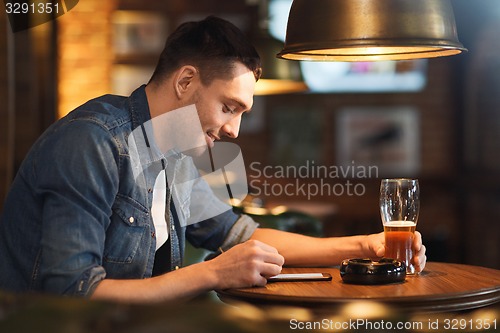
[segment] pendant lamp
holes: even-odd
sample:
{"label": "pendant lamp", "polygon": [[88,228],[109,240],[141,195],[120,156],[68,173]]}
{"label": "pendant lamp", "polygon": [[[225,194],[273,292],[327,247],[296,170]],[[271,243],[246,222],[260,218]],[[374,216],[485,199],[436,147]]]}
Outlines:
{"label": "pendant lamp", "polygon": [[358,61],[403,60],[448,56],[458,54],[466,50],[458,39],[453,11],[450,0],[294,0],[289,15],[284,49],[276,56],[283,59],[322,61]]}

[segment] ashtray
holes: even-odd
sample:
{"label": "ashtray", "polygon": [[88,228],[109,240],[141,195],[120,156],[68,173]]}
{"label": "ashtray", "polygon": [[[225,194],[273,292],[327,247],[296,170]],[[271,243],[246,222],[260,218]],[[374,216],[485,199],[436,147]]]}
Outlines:
{"label": "ashtray", "polygon": [[370,285],[395,283],[404,281],[406,277],[406,267],[404,262],[392,259],[383,258],[378,261],[374,261],[369,259],[346,259],[342,261],[340,268],[340,274],[344,283]]}

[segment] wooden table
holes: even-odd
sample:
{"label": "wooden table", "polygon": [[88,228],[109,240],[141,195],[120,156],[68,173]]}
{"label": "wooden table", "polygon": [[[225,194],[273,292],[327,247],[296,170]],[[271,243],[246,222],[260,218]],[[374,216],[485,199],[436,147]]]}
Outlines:
{"label": "wooden table", "polygon": [[352,301],[367,300],[379,302],[395,307],[401,311],[436,312],[468,310],[491,305],[500,302],[500,270],[467,265],[429,262],[423,272],[416,276],[408,276],[404,282],[400,283],[384,285],[355,285],[343,283],[338,268],[283,268],[283,273],[326,272],[332,275],[332,281],[314,282],[277,282],[269,283],[264,287],[234,289],[218,291],[219,298],[225,302],[243,301],[258,305],[282,305],[315,308],[331,309]]}

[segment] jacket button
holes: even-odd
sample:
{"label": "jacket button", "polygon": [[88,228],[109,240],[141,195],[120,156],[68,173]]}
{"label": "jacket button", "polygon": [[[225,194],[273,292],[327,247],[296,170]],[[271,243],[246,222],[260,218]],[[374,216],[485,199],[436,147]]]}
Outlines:
{"label": "jacket button", "polygon": [[134,217],[130,217],[129,220],[129,221],[131,224],[134,223],[135,220]]}
{"label": "jacket button", "polygon": [[155,238],[155,232],[152,232],[151,235],[152,238]]}

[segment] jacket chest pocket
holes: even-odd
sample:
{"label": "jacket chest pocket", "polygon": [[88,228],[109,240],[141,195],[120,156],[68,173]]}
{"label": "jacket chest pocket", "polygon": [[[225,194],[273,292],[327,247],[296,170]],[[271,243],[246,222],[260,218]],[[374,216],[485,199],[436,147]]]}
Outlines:
{"label": "jacket chest pocket", "polygon": [[104,261],[112,263],[132,263],[141,250],[147,251],[150,239],[148,243],[149,225],[149,212],[143,207],[129,197],[122,196],[118,196],[112,209],[113,211],[110,224],[106,232],[106,236],[104,256]]}

